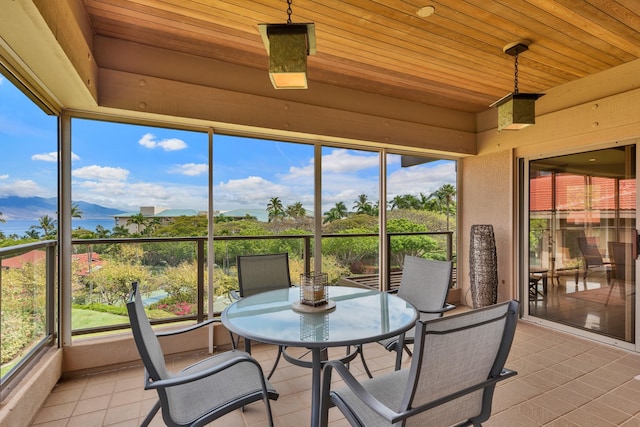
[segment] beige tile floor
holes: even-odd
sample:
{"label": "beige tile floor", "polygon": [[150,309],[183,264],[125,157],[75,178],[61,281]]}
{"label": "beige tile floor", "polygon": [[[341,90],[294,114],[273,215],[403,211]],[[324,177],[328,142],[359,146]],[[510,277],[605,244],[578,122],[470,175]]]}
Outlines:
{"label": "beige tile floor", "polygon": [[[507,366],[518,371],[518,375],[500,384],[495,393],[492,417],[484,426],[599,426],[640,426],[640,380],[634,378],[640,374],[640,355],[635,354],[521,321],[518,326],[514,343]],[[143,372],[141,367],[133,367],[60,381],[35,417],[32,425],[40,427],[77,426],[138,426],[156,399],[155,392],[142,390]],[[275,425],[296,427],[309,425],[310,409],[310,373],[308,369],[294,366],[282,360],[271,381],[281,395],[273,405]],[[239,410],[225,416],[210,425],[229,427],[266,426],[264,407],[260,402],[249,406],[244,412]],[[365,345],[368,363],[376,376],[392,369],[395,357],[377,344]],[[266,369],[270,368],[276,353],[276,347],[265,345],[253,345],[253,354]],[[207,354],[194,354],[173,359],[168,364],[173,369],[178,369],[191,363]],[[333,407],[330,414],[330,426],[339,427],[348,425],[340,412]],[[359,375],[364,375],[360,361],[352,362],[351,369]],[[156,415],[151,425],[163,425],[160,415]],[[405,367],[410,360],[405,356]],[[469,363],[474,363],[470,354]]]}

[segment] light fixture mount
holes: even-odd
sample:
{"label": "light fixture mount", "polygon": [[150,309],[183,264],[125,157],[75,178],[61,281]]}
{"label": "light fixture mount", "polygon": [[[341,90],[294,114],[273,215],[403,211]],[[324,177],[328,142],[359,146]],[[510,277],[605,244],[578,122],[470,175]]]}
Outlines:
{"label": "light fixture mount", "polygon": [[516,56],[528,50],[528,47],[531,41],[525,40],[521,40],[507,45],[503,48],[503,52],[511,56]]}
{"label": "light fixture mount", "polygon": [[308,88],[307,77],[307,56],[316,54],[315,23],[291,23],[291,6],[292,0],[287,0],[288,7],[287,12],[288,18],[286,23],[274,24],[258,24],[258,29],[269,56],[269,77],[275,89],[304,89]]}
{"label": "light fixture mount", "polygon": [[514,57],[514,91],[490,105],[498,108],[498,130],[518,130],[533,124],[535,124],[535,101],[545,94],[529,93],[520,93],[518,86],[518,55],[528,50],[530,41],[525,40],[512,43],[507,45],[503,48],[503,52]]}

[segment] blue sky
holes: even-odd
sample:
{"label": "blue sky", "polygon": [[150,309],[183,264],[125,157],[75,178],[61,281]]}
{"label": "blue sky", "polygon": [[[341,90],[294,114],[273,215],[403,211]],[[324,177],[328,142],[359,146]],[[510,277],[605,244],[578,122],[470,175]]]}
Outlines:
{"label": "blue sky", "polygon": [[[203,133],[75,119],[72,123],[72,199],[124,210],[138,210],[140,206],[162,206],[166,208],[207,210],[208,136]],[[280,197],[284,206],[299,201],[309,210],[313,210],[313,145],[214,135],[214,209],[224,211],[245,208],[265,208],[271,197]],[[5,148],[0,163],[0,197],[13,196],[55,197],[57,183],[56,158],[57,118],[46,115],[8,81],[0,76],[0,134]],[[342,200],[350,210],[359,194],[366,193],[373,202],[378,199],[378,153],[323,147],[323,212]],[[388,161],[388,199],[398,194],[430,194],[444,184],[455,184],[455,163],[450,161],[440,161],[409,168],[400,168],[400,156],[390,155]]]}

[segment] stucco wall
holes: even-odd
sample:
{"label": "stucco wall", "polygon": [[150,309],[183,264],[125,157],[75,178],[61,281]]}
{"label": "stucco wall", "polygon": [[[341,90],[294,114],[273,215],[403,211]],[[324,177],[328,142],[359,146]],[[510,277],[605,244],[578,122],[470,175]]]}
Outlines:
{"label": "stucco wall", "polygon": [[512,211],[513,199],[513,177],[512,154],[511,150],[505,150],[486,155],[464,158],[459,163],[461,190],[463,194],[458,194],[458,200],[462,200],[458,227],[459,233],[458,262],[458,282],[462,288],[461,304],[472,305],[471,295],[469,289],[469,259],[470,229],[473,224],[492,224],[495,234],[498,271],[498,301],[504,301],[515,297],[514,289],[513,268],[515,248],[514,248]]}

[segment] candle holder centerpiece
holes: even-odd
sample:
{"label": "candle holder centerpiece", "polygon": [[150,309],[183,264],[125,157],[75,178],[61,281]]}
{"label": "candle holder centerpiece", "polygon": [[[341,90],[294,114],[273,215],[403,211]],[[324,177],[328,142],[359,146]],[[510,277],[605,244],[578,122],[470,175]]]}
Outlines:
{"label": "candle holder centerpiece", "polygon": [[328,275],[325,273],[321,273],[315,274],[312,272],[308,274],[303,273],[300,277],[300,302],[305,305],[316,307],[322,306],[328,304]]}
{"label": "candle holder centerpiece", "polygon": [[300,295],[299,300],[292,302],[292,310],[301,313],[308,313],[329,312],[336,308],[336,303],[328,298],[328,275],[325,273],[315,274],[313,272],[300,275]]}

